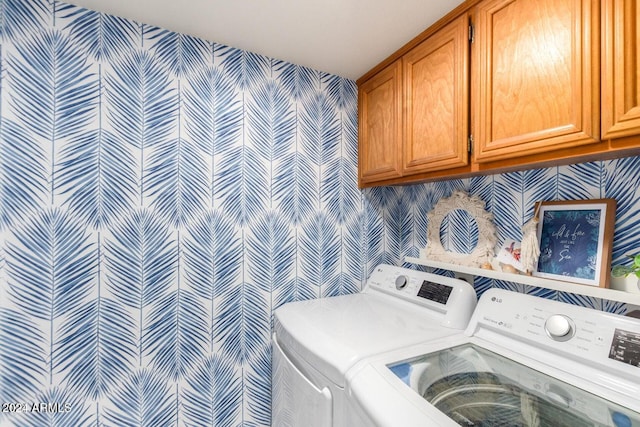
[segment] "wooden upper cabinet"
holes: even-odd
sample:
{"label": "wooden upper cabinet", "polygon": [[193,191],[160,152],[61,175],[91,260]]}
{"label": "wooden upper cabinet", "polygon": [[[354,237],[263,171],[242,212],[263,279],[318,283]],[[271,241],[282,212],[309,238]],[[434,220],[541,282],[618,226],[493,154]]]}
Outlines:
{"label": "wooden upper cabinet", "polygon": [[369,183],[395,178],[401,176],[402,111],[401,61],[398,60],[364,83],[359,88],[358,100],[359,116],[359,183],[361,187]]}
{"label": "wooden upper cabinet", "polygon": [[469,71],[469,24],[467,16],[463,15],[429,37],[402,57],[405,108],[404,115],[403,175],[448,169],[467,165],[468,161]]}
{"label": "wooden upper cabinet", "polygon": [[[640,0],[467,0],[359,79],[359,186],[400,184],[446,178],[461,177],[613,158],[640,154]],[[469,20],[473,26],[473,42],[469,44]],[[469,134],[473,138],[471,156],[468,149]]]}
{"label": "wooden upper cabinet", "polygon": [[524,156],[598,143],[600,135],[599,36],[599,1],[591,0],[485,0],[478,4],[475,11],[475,41],[472,55],[472,132],[474,139],[474,160],[479,163],[518,158]]}
{"label": "wooden upper cabinet", "polygon": [[603,54],[602,79],[602,139],[615,138],[640,134],[640,67],[640,28],[638,22],[640,15],[640,5],[638,0],[608,0],[603,2],[602,38]]}

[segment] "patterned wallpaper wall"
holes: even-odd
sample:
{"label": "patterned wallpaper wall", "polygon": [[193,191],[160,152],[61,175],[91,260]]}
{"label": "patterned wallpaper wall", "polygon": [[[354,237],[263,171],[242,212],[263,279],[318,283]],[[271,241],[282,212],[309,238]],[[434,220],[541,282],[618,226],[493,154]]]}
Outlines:
{"label": "patterned wallpaper wall", "polygon": [[356,186],[357,156],[356,86],[353,81],[191,37],[48,0],[1,0],[0,5],[1,35],[0,152],[0,403],[51,403],[40,413],[0,413],[0,425],[35,426],[268,426],[270,422],[270,337],[272,310],[287,301],[335,295],[360,290],[363,274],[361,194]]}
{"label": "patterned wallpaper wall", "polygon": [[[480,197],[486,204],[486,209],[494,215],[494,221],[497,227],[499,244],[509,238],[520,240],[522,236],[521,227],[533,216],[534,202],[542,200],[564,200],[612,198],[617,201],[616,220],[613,250],[613,263],[630,263],[625,254],[636,254],[640,249],[640,157],[630,157],[620,159],[524,171],[459,180],[444,181],[403,187],[378,187],[364,190],[365,200],[365,224],[368,242],[368,269],[381,261],[416,268],[420,267],[404,263],[405,256],[419,257],[419,249],[426,247],[427,214],[442,197],[447,197],[455,190],[459,189]],[[491,287],[499,287],[608,311],[625,314],[631,307],[626,304],[484,278],[476,278],[474,285],[478,296]]]}

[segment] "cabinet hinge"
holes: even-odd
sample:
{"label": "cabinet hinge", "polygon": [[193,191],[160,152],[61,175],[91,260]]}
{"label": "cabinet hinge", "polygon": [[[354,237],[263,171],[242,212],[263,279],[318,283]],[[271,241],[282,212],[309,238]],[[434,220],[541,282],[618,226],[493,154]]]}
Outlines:
{"label": "cabinet hinge", "polygon": [[469,27],[469,35],[468,33],[469,40],[472,44],[474,41],[474,28],[472,24],[470,24]]}
{"label": "cabinet hinge", "polygon": [[473,136],[471,135],[469,135],[468,140],[468,153],[471,154],[472,154],[473,144]]}

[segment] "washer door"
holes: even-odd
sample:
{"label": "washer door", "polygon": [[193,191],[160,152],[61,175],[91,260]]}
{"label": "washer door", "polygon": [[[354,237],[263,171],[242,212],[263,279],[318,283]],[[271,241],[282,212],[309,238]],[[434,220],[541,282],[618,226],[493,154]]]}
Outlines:
{"label": "washer door", "polygon": [[272,425],[280,427],[332,427],[332,396],[328,387],[318,388],[302,373],[286,355],[280,346],[274,333],[273,340],[272,407]]}
{"label": "washer door", "polygon": [[594,426],[593,422],[560,406],[556,403],[551,403],[510,382],[505,382],[498,376],[489,372],[470,372],[450,375],[437,381],[426,390],[424,398],[461,426],[499,426],[520,427],[539,426],[572,427],[578,426],[583,427]]}
{"label": "washer door", "polygon": [[558,427],[621,426],[640,426],[640,414],[527,366],[473,344],[464,344],[386,366],[396,376],[442,413],[461,426]]}

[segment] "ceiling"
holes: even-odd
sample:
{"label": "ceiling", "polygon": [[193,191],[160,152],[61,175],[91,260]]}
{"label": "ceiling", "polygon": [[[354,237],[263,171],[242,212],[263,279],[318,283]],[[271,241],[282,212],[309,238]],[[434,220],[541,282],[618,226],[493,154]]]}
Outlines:
{"label": "ceiling", "polygon": [[355,80],[458,5],[463,0],[324,0],[320,1],[302,0],[69,0],[73,4],[216,42]]}

